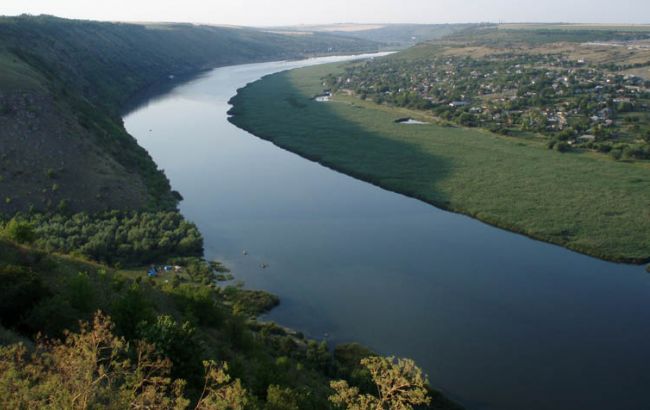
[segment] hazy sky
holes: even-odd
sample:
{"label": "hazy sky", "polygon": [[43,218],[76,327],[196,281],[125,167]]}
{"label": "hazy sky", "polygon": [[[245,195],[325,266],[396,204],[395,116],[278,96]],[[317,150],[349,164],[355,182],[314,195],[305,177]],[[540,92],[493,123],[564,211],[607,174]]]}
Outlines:
{"label": "hazy sky", "polygon": [[650,0],[317,0],[108,0],[0,0],[0,14],[13,15],[25,13],[34,14],[51,14],[64,17],[103,20],[138,21],[169,21],[245,25],[282,25],[351,22],[384,23],[391,22],[435,23],[491,21],[518,22],[588,22],[611,23],[650,23]]}

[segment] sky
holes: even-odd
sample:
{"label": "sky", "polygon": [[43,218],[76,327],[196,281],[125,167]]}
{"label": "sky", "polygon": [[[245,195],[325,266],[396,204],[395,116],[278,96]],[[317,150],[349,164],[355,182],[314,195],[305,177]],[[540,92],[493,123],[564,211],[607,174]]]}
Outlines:
{"label": "sky", "polygon": [[343,23],[428,23],[487,22],[568,22],[601,23],[650,23],[650,0],[390,0],[0,0],[0,15],[35,14],[47,14],[71,18],[116,21],[161,21],[260,26]]}

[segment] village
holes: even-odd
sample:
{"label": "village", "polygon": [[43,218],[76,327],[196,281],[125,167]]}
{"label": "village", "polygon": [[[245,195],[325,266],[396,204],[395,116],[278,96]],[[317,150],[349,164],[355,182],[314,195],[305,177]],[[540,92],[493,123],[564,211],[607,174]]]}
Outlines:
{"label": "village", "polygon": [[335,91],[351,92],[363,99],[371,99],[378,103],[429,111],[442,120],[464,126],[485,128],[501,134],[522,136],[541,135],[549,137],[549,147],[562,150],[572,146],[595,149],[604,152],[614,151],[614,156],[641,159],[650,159],[650,120],[648,116],[650,99],[650,80],[626,72],[626,69],[644,67],[649,64],[637,64],[631,67],[592,63],[584,59],[571,59],[561,54],[513,53],[492,54],[479,59],[464,55],[435,55],[429,58],[410,60],[385,59],[348,66],[344,75],[325,77],[324,85]]}

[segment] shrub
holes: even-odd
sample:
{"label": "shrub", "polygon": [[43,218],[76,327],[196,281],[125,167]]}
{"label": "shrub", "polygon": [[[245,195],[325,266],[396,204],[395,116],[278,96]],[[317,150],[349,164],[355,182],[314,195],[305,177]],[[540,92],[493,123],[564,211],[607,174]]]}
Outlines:
{"label": "shrub", "polygon": [[81,272],[69,279],[67,286],[68,298],[71,306],[75,309],[81,312],[87,313],[93,310],[94,290],[87,274]]}
{"label": "shrub", "polygon": [[556,143],[554,147],[555,150],[562,153],[567,152],[571,150],[571,145],[564,141],[560,141]]}
{"label": "shrub", "polygon": [[113,303],[113,315],[118,331],[129,339],[136,337],[138,333],[138,325],[142,322],[152,322],[154,318],[153,307],[152,303],[142,290],[142,287],[138,284],[132,284],[122,296]]}
{"label": "shrub", "polygon": [[613,148],[609,153],[611,157],[615,160],[619,160],[621,159],[623,154],[623,150],[619,148]]}
{"label": "shrub", "polygon": [[269,385],[267,392],[267,401],[265,410],[300,410],[298,397],[294,391],[289,388],[285,388],[275,385]]}
{"label": "shrub", "polygon": [[201,364],[201,360],[203,353],[198,341],[196,334],[196,330],[188,321],[181,324],[177,323],[171,316],[165,315],[161,315],[156,318],[155,322],[150,323],[142,321],[138,327],[138,333],[139,337],[155,345],[157,350],[171,360],[173,364],[172,373],[174,377],[181,378],[190,381],[192,385],[196,385],[200,384]]}
{"label": "shrub", "polygon": [[196,321],[200,325],[216,327],[220,325],[223,321],[224,315],[215,299],[214,293],[210,288],[203,286],[198,287],[190,284],[183,284],[173,289],[172,293],[179,309],[184,313],[189,320]]}
{"label": "shrub", "polygon": [[36,239],[36,234],[34,228],[32,224],[26,221],[17,219],[18,218],[12,218],[6,225],[3,230],[3,235],[7,238],[18,243],[25,244],[33,243]]}
{"label": "shrub", "polygon": [[[153,345],[143,342],[134,343],[134,347],[124,339],[113,335],[113,326],[109,318],[98,312],[92,325],[83,322],[79,333],[67,333],[64,341],[50,342],[39,340],[33,352],[29,352],[21,343],[0,348],[0,408],[14,408],[113,409],[145,409],[180,410],[189,408],[190,401],[184,395],[185,381],[170,378],[172,364],[168,358],[160,358]],[[248,395],[239,380],[231,381],[226,364],[218,365],[214,362],[203,362],[203,389],[194,409],[225,409],[242,410],[248,402]]]}
{"label": "shrub", "polygon": [[36,274],[21,267],[11,266],[0,266],[0,323],[5,326],[9,327],[13,327],[19,324],[24,317],[29,313],[31,309],[45,297],[50,293]]}

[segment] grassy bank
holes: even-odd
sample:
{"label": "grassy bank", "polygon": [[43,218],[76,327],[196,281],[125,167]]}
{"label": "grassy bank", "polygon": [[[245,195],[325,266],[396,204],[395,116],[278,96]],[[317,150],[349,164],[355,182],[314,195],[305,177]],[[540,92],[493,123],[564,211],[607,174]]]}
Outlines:
{"label": "grassy bank", "polygon": [[435,125],[399,125],[393,120],[408,116],[425,119],[424,113],[386,107],[339,95],[329,103],[316,102],[311,97],[322,92],[322,77],[338,68],[330,64],[271,75],[242,89],[233,100],[233,123],[284,148],[348,174],[390,190],[408,195],[449,210],[466,214],[491,224],[608,260],[642,263],[650,259],[650,164],[616,162],[600,154],[579,152],[561,153],[548,150],[542,141],[533,137],[526,139],[501,136],[482,130]]}

